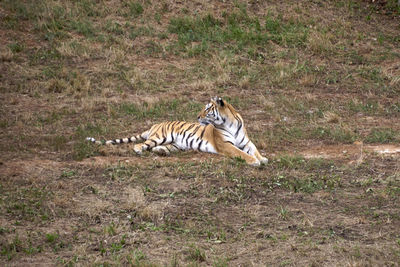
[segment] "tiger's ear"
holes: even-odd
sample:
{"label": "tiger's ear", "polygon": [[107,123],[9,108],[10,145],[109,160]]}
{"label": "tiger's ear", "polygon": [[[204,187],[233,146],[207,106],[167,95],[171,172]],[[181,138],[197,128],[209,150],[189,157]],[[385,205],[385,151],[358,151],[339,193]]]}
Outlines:
{"label": "tiger's ear", "polygon": [[225,104],[222,98],[218,97],[216,97],[216,100],[217,104],[221,106],[222,108]]}

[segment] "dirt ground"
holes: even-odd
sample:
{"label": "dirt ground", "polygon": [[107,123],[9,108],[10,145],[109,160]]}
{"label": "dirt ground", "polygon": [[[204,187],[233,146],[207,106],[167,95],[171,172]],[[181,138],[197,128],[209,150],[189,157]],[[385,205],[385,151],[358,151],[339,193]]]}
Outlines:
{"label": "dirt ground", "polygon": [[[126,266],[400,266],[400,11],[395,1],[199,1],[94,1],[21,1],[2,0],[0,4],[0,238],[0,265],[5,266]],[[239,159],[195,152],[181,152],[165,158],[146,151],[141,157],[133,152],[132,145],[97,146],[84,142],[87,136],[103,139],[127,137],[148,129],[152,124],[168,120],[195,121],[198,113],[214,95],[222,96],[238,110],[244,119],[249,135],[269,163],[257,168],[248,166]]]}

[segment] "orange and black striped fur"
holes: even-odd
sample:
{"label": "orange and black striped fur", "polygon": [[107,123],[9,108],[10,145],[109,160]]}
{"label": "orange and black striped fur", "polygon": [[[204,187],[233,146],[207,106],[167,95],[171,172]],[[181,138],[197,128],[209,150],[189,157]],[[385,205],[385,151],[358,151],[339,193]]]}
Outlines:
{"label": "orange and black striped fur", "polygon": [[205,152],[222,154],[231,157],[239,157],[245,160],[249,164],[256,166],[267,163],[268,159],[262,156],[249,138],[246,131],[242,117],[229,103],[218,97],[212,99],[198,115],[198,123],[192,123],[180,121],[165,122],[153,125],[150,129],[139,135],[127,138],[104,141],[97,141],[89,136],[87,140],[97,144],[116,144],[143,141],[143,143],[135,144],[134,150],[138,155],[147,149],[162,155],[169,155],[171,152],[179,150],[195,150]]}

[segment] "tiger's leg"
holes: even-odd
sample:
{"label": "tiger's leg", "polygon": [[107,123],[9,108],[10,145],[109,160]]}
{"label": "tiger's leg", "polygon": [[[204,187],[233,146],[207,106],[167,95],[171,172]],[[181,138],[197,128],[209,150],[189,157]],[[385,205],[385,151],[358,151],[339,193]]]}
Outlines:
{"label": "tiger's leg", "polygon": [[151,150],[159,155],[164,156],[170,155],[170,153],[180,150],[178,147],[173,144],[169,144],[167,145],[160,145],[155,147]]}
{"label": "tiger's leg", "polygon": [[229,143],[223,143],[218,146],[218,153],[220,153],[229,157],[239,157],[245,160],[247,164],[249,164],[253,166],[260,166],[260,159],[259,161],[256,157],[244,152],[233,145]]}
{"label": "tiger's leg", "polygon": [[259,152],[255,145],[254,145],[251,140],[244,148],[243,151],[247,152],[246,153],[255,157],[263,164],[267,164],[268,163],[268,159],[262,156]]}
{"label": "tiger's leg", "polygon": [[263,164],[267,164],[268,162],[268,158],[264,157],[260,154],[258,150],[256,150],[255,155],[258,160]]}
{"label": "tiger's leg", "polygon": [[[147,138],[147,140],[143,143],[137,144],[134,146],[134,150],[137,154],[141,155],[143,151],[147,150],[151,150],[155,147],[160,146],[158,145],[168,144],[172,141],[167,138],[162,136],[164,135],[160,134],[155,133],[158,131],[153,131]],[[158,128],[158,129],[163,127],[163,125],[156,125],[161,127]]]}

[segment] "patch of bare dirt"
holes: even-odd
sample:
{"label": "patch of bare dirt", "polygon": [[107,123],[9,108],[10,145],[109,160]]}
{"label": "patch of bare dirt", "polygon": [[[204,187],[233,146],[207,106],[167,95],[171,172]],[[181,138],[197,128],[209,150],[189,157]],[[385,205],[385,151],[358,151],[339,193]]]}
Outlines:
{"label": "patch of bare dirt", "polygon": [[364,145],[360,142],[346,145],[325,145],[317,146],[300,152],[298,153],[302,155],[306,158],[318,158],[336,160],[344,161],[348,163],[358,162],[362,162],[363,158],[367,156],[371,153],[376,153],[383,156],[400,157],[400,146],[396,145],[389,144],[373,145]]}
{"label": "patch of bare dirt", "polygon": [[59,170],[66,164],[61,162],[50,160],[35,159],[31,160],[25,160],[11,161],[3,162],[0,166],[0,175],[1,179],[5,180],[9,180],[14,179],[11,177],[22,178],[26,178],[26,179],[38,181],[46,179],[45,177],[51,172],[55,171],[59,172]]}

